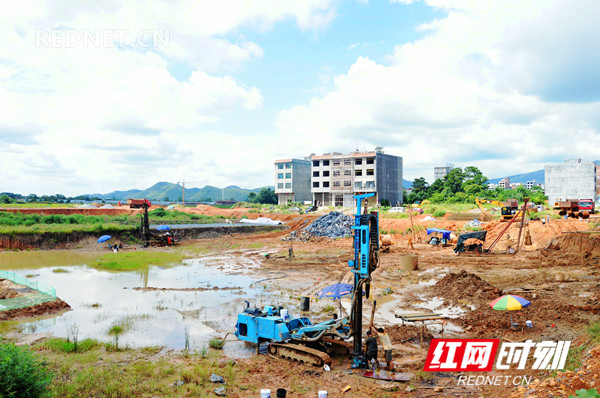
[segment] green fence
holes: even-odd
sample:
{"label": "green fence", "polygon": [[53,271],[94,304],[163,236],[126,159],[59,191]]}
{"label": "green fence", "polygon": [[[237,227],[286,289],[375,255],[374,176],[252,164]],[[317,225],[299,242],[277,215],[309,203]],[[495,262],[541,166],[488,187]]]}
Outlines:
{"label": "green fence", "polygon": [[19,285],[24,285],[56,298],[56,292],[53,286],[36,281],[29,280],[29,279],[16,274],[17,273],[0,270],[0,278],[10,280]]}

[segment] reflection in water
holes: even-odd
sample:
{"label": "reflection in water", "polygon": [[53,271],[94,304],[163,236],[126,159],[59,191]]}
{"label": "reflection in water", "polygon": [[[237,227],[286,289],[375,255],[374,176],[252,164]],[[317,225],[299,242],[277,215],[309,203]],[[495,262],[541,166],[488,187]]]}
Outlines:
{"label": "reflection in water", "polygon": [[[71,305],[72,311],[47,319],[38,319],[23,324],[25,333],[50,332],[59,337],[69,337],[70,332],[77,326],[79,339],[94,338],[103,341],[114,341],[107,331],[114,324],[124,325],[125,331],[119,338],[119,345],[134,347],[160,345],[182,350],[188,341],[191,350],[199,350],[206,346],[209,339],[233,331],[237,314],[243,307],[243,300],[249,299],[260,304],[274,300],[273,292],[266,292],[263,285],[252,287],[252,282],[266,277],[257,268],[257,264],[248,257],[219,257],[185,260],[181,265],[169,268],[151,266],[144,270],[132,272],[111,272],[98,270],[85,265],[67,266],[68,273],[51,272],[58,266],[65,268],[65,264],[54,264],[49,267],[37,268],[38,264],[30,269],[20,266],[13,270],[23,275],[36,273],[38,280],[53,285],[59,297]],[[230,338],[224,348],[228,356],[252,356],[252,348]],[[199,291],[156,290],[148,291],[132,289],[136,287],[179,288],[209,288]],[[2,268],[14,271],[3,264]],[[233,288],[225,291],[219,288]]]}

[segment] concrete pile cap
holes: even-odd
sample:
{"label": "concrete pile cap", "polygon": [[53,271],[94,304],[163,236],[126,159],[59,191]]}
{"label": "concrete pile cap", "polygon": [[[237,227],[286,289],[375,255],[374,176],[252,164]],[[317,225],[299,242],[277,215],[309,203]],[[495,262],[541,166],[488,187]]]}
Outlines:
{"label": "concrete pile cap", "polygon": [[333,238],[346,237],[352,235],[351,227],[354,223],[354,218],[343,214],[339,212],[334,211],[318,218],[310,225],[303,230],[313,235]]}

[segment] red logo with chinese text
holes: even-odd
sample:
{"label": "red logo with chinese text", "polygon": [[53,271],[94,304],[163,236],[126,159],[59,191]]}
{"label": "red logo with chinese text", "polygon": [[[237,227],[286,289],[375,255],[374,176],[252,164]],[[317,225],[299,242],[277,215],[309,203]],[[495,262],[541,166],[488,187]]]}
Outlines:
{"label": "red logo with chinese text", "polygon": [[465,371],[472,372],[492,370],[499,343],[499,339],[432,339],[424,367],[424,371]]}

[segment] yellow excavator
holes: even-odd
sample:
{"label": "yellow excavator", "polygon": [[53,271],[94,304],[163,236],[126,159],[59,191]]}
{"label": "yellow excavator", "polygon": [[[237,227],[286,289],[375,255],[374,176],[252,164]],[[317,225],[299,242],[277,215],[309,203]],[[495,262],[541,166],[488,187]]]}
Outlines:
{"label": "yellow excavator", "polygon": [[415,203],[411,205],[411,208],[419,208],[423,209],[425,207],[423,206],[428,206],[430,205],[430,201],[428,200],[424,200],[419,203]]}
{"label": "yellow excavator", "polygon": [[485,217],[486,213],[484,207],[483,209],[483,204],[490,204],[494,205],[499,206],[501,210],[502,220],[504,221],[509,220],[513,218],[515,213],[513,209],[518,208],[518,203],[515,199],[511,199],[506,203],[495,200],[491,200],[482,198],[476,198],[475,201],[482,213],[482,216]]}

